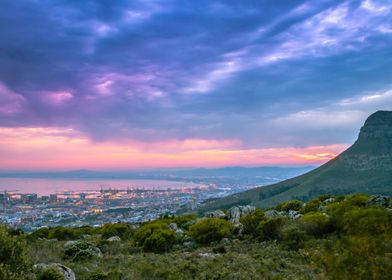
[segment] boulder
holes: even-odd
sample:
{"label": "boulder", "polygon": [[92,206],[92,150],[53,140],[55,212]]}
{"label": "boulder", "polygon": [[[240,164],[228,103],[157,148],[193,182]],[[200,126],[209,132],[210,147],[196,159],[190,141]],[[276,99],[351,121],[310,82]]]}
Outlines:
{"label": "boulder", "polygon": [[333,203],[335,200],[335,198],[331,197],[329,198],[324,200],[324,204],[328,205],[329,204]]}
{"label": "boulder", "polygon": [[77,243],[78,242],[74,240],[70,240],[70,241],[65,242],[64,247],[69,247]]}
{"label": "boulder", "polygon": [[390,197],[385,195],[374,195],[369,198],[370,199],[366,202],[366,206],[368,207],[372,206],[381,207],[389,207],[390,203]]}
{"label": "boulder", "polygon": [[197,243],[193,241],[185,241],[184,243],[183,241],[183,246],[187,248],[195,248],[197,247]]}
{"label": "boulder", "polygon": [[220,255],[221,254],[209,253],[199,253],[199,256],[203,258],[214,258]]}
{"label": "boulder", "polygon": [[179,238],[183,237],[185,233],[183,232],[185,231],[179,228],[176,230],[175,229],[175,234],[177,238]]}
{"label": "boulder", "polygon": [[281,213],[276,210],[267,210],[269,211],[265,211],[264,213],[266,217],[276,217],[281,216]]}
{"label": "boulder", "polygon": [[226,218],[227,216],[228,220],[236,224],[238,224],[241,217],[245,216],[254,211],[255,211],[256,208],[255,207],[250,205],[245,205],[247,206],[235,206],[231,208],[227,211]]}
{"label": "boulder", "polygon": [[63,275],[65,280],[76,280],[75,273],[69,268],[61,264],[57,263],[52,263],[46,264],[44,263],[34,264],[33,268],[37,270],[41,270],[49,268],[53,268],[57,270]]}
{"label": "boulder", "polygon": [[176,223],[171,223],[166,227],[170,230],[173,230],[174,231],[178,229],[178,227]]}
{"label": "boulder", "polygon": [[287,217],[291,219],[297,219],[301,217],[303,215],[301,214],[297,211],[293,210],[289,210],[288,214],[287,212]]}
{"label": "boulder", "polygon": [[121,240],[122,239],[118,236],[113,236],[109,238],[108,237],[107,241],[112,242],[120,242]]}
{"label": "boulder", "polygon": [[215,211],[206,213],[205,216],[209,218],[225,218],[226,214],[221,210],[217,210]]}

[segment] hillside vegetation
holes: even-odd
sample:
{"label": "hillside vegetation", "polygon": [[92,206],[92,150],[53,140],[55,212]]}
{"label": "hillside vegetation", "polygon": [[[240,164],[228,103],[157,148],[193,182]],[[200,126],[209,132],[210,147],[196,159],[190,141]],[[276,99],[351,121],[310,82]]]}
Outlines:
{"label": "hillside vegetation", "polygon": [[360,132],[358,139],[351,147],[335,158],[316,169],[300,176],[273,185],[256,188],[248,191],[223,198],[207,204],[202,207],[200,211],[207,211],[213,209],[228,208],[236,204],[249,204],[264,208],[271,207],[281,202],[291,199],[295,199],[306,201],[319,195],[328,194],[347,194],[360,192],[370,194],[377,194],[392,195],[392,111],[379,111],[369,116]]}
{"label": "hillside vegetation", "polygon": [[387,197],[357,194],[344,196],[321,195],[305,204],[296,200],[287,201],[265,211],[250,206],[242,207],[235,206],[226,212],[221,210],[208,213],[203,218],[194,215],[166,216],[156,220],[138,225],[124,224],[108,224],[98,228],[85,227],[79,228],[59,228],[41,229],[29,234],[3,227],[0,228],[0,279],[75,279],[73,273],[77,279],[96,280],[101,279],[112,280],[135,279],[389,279],[392,272],[392,217],[391,200]]}

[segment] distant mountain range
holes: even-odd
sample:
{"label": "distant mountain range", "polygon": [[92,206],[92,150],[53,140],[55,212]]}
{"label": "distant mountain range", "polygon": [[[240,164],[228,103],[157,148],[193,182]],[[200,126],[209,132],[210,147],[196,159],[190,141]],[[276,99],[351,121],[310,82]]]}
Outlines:
{"label": "distant mountain range", "polygon": [[263,208],[273,206],[283,201],[290,199],[297,199],[305,201],[322,194],[342,194],[357,193],[380,194],[392,195],[392,111],[379,111],[369,116],[364,125],[361,129],[357,141],[345,151],[335,158],[323,165],[307,173],[279,183],[254,189],[226,197],[212,202],[204,206],[204,209],[226,208],[236,204],[252,204]]}
{"label": "distant mountain range", "polygon": [[135,171],[101,171],[81,170],[58,172],[34,172],[12,171],[0,171],[0,177],[25,178],[80,179],[166,179],[199,178],[216,178],[220,177],[231,178],[247,178],[252,177],[269,178],[272,180],[286,179],[308,171],[315,168],[311,166],[291,167],[272,167],[266,166],[264,167],[230,167],[210,169],[204,168],[193,169],[173,170]]}

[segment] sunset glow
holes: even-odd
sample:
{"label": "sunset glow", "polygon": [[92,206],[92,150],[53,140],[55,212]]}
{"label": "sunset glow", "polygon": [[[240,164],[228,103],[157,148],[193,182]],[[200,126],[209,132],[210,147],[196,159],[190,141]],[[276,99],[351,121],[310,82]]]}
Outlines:
{"label": "sunset glow", "polygon": [[93,142],[78,132],[72,129],[48,128],[1,128],[0,133],[0,166],[6,166],[10,169],[39,170],[60,170],[85,168],[100,169],[135,169],[202,166],[213,167],[240,165],[247,166],[270,165],[295,165],[320,164],[332,158],[347,147],[344,145],[314,146],[300,148],[284,147],[280,148],[248,149],[241,148],[241,143],[237,140],[204,140],[200,139],[174,140],[169,140],[157,143],[149,143],[125,140],[116,142],[111,141]]}

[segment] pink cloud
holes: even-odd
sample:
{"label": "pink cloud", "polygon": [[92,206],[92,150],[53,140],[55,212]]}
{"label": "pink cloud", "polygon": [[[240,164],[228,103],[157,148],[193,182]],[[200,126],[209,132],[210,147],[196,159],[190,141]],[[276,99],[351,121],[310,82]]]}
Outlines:
{"label": "pink cloud", "polygon": [[148,144],[135,141],[111,142],[105,142],[93,143],[81,133],[70,128],[0,128],[0,169],[75,169],[80,168],[103,169],[134,169],[180,167],[214,167],[236,165],[250,166],[269,165],[320,164],[332,158],[345,149],[347,145],[314,146],[301,148],[288,147],[269,149],[242,149],[238,140],[212,140],[200,139],[172,140]]}

